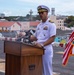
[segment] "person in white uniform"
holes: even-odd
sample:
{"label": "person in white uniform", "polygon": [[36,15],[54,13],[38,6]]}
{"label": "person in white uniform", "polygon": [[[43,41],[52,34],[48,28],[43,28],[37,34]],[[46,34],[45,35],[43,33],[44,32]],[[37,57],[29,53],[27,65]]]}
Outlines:
{"label": "person in white uniform", "polygon": [[40,24],[38,25],[37,26],[36,31],[34,35],[35,36],[31,36],[30,40],[34,41],[38,41],[34,44],[37,46],[41,48],[42,46],[45,50],[44,51],[44,55],[42,57],[43,71],[43,75],[53,75],[52,63],[53,51],[52,42],[54,41],[56,34],[56,25],[48,20],[48,16],[49,8],[48,7],[44,5],[41,5],[37,7],[38,12],[41,19],[42,20]]}

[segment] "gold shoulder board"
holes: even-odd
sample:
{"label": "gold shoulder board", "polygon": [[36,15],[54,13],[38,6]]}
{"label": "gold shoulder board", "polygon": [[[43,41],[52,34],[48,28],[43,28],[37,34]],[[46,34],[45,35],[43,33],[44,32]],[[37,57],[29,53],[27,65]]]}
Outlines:
{"label": "gold shoulder board", "polygon": [[53,21],[49,20],[49,22],[54,23]]}

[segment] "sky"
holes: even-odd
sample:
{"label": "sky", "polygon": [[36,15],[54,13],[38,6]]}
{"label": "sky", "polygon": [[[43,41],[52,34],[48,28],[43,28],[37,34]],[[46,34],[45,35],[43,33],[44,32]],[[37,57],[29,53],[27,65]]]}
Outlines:
{"label": "sky", "polygon": [[[33,12],[32,15],[37,15],[38,14],[37,11],[37,6],[41,5],[45,5],[49,7],[50,9],[51,12],[51,7],[52,8],[55,8],[55,15],[74,15],[74,0],[0,0],[0,13],[4,13],[6,17],[7,16],[27,16],[25,15],[30,14],[30,10],[34,11]],[[50,11],[49,14],[51,14],[51,13]]]}

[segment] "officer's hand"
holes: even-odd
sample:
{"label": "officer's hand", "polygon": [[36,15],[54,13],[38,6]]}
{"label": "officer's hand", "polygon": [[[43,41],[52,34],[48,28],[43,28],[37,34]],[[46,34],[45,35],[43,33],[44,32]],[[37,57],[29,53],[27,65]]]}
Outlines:
{"label": "officer's hand", "polygon": [[37,38],[35,36],[31,35],[30,38],[31,41],[37,41]]}
{"label": "officer's hand", "polygon": [[39,43],[35,43],[35,46],[38,47],[43,48],[41,44]]}

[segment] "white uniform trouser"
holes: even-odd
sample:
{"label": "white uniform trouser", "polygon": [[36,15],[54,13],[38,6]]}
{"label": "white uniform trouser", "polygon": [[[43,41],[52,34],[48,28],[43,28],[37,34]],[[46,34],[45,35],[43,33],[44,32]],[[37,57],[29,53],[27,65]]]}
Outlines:
{"label": "white uniform trouser", "polygon": [[54,58],[48,55],[50,54],[45,54],[42,56],[43,66],[43,75],[53,75],[52,72],[53,74],[52,67],[52,58]]}

